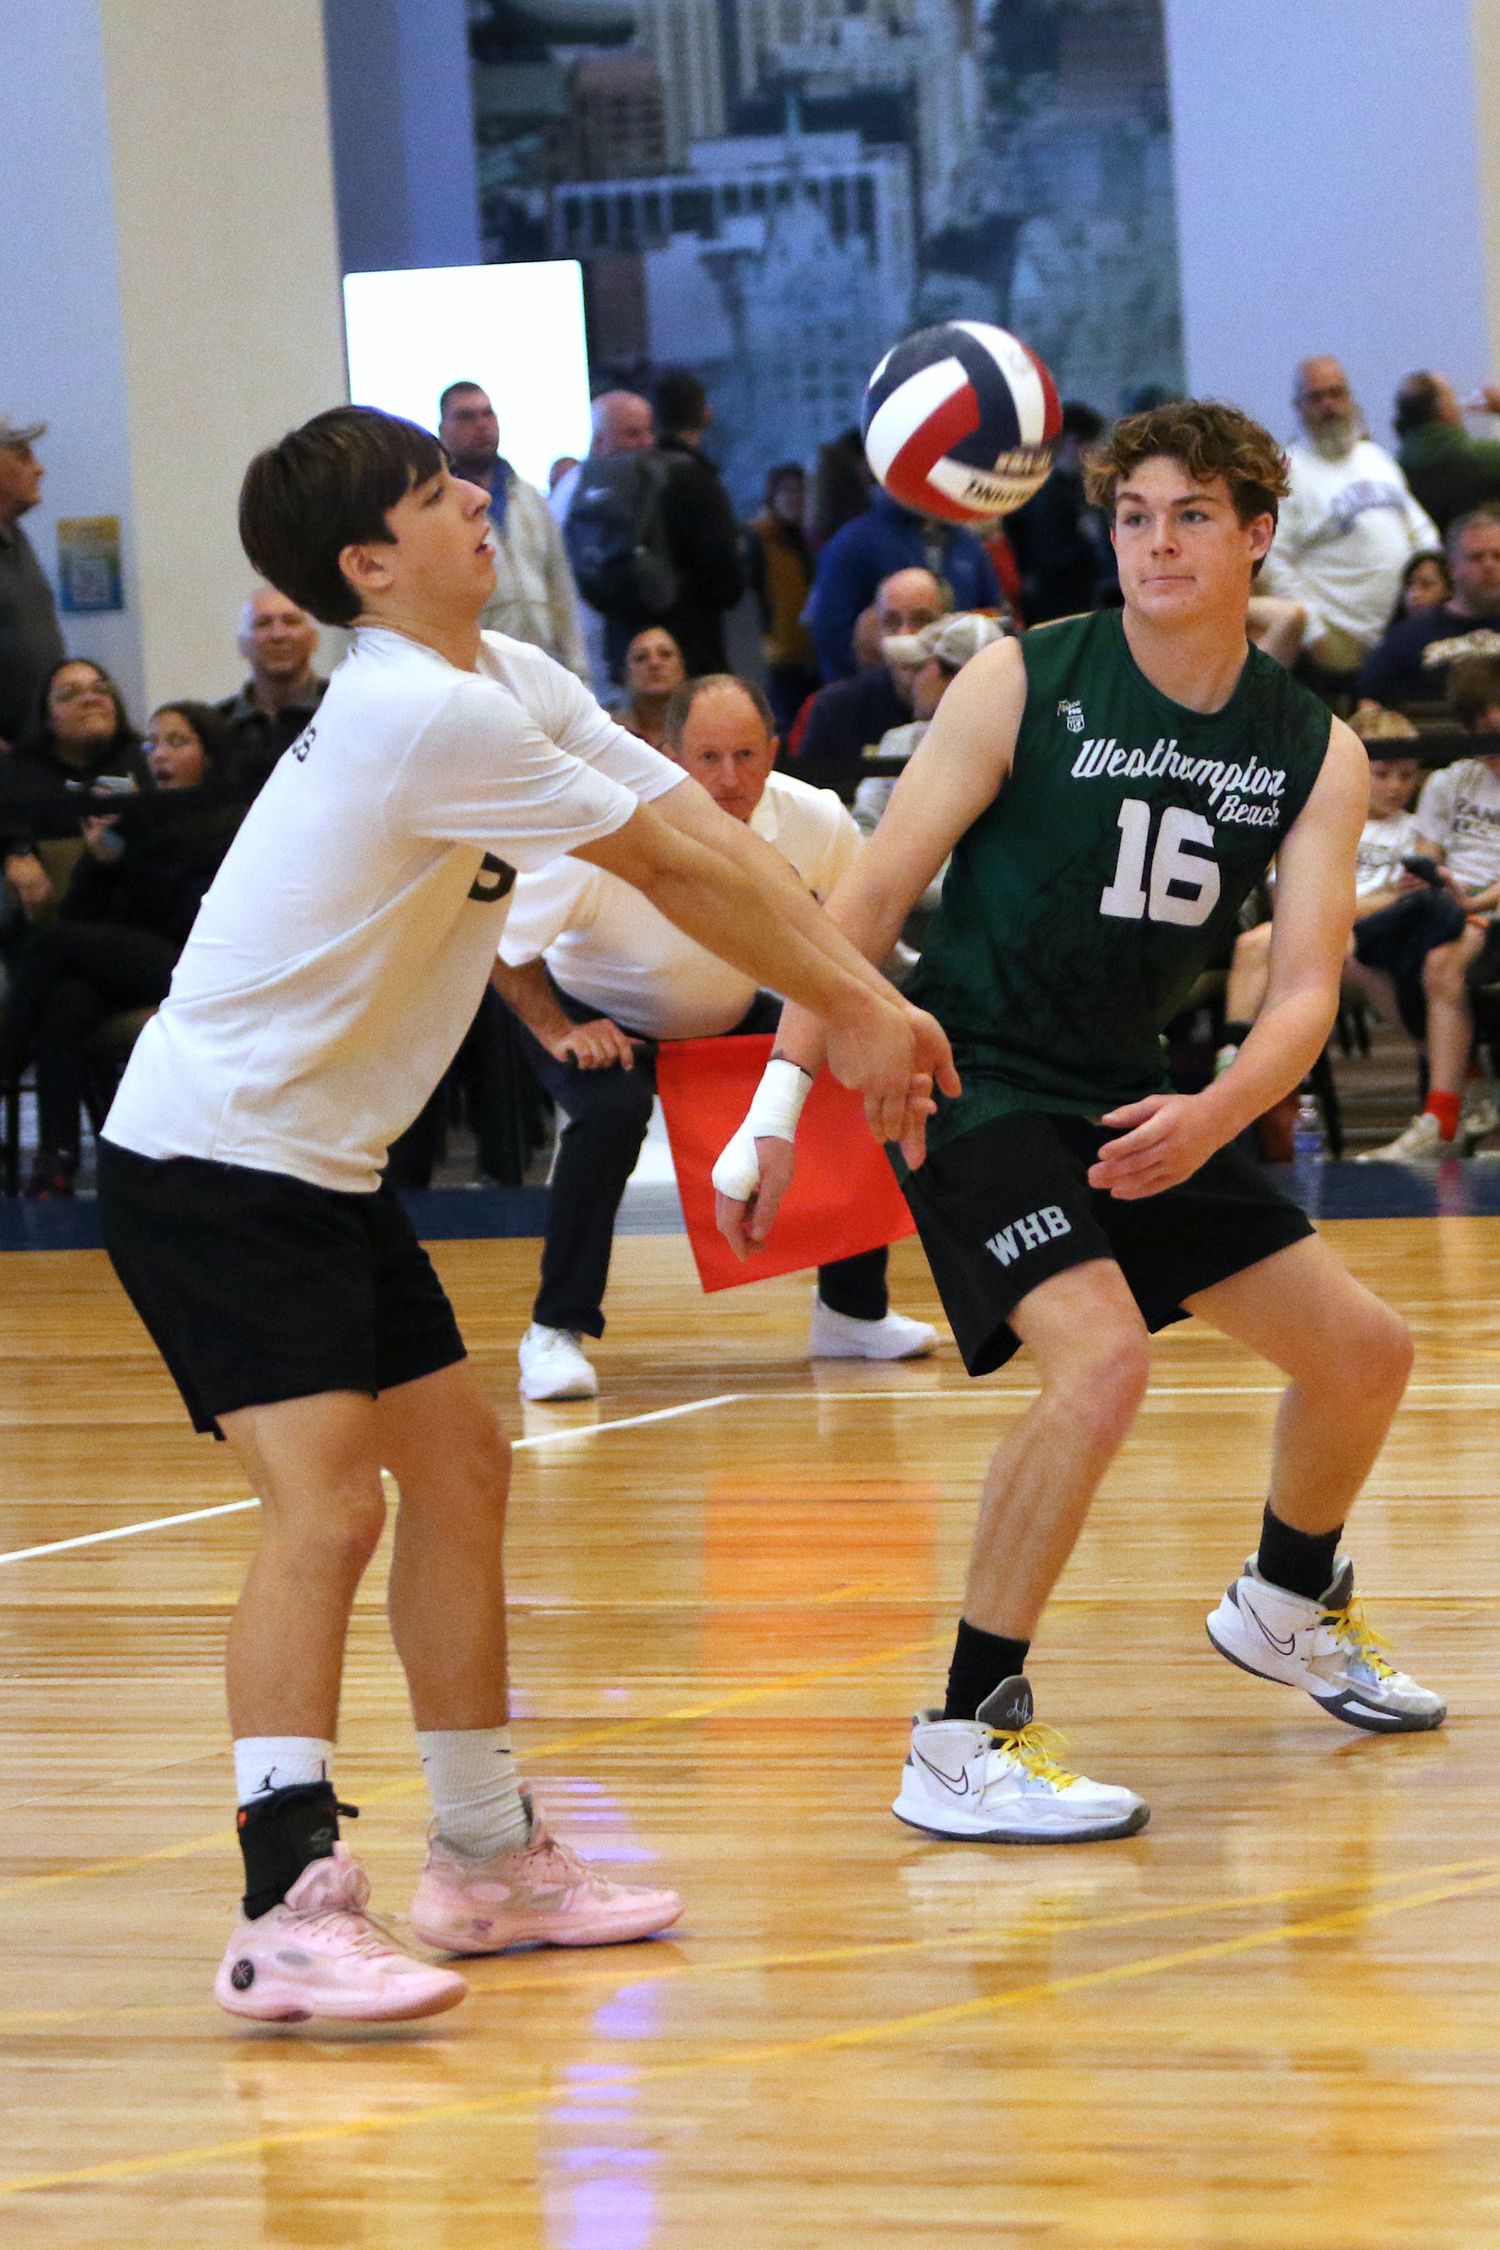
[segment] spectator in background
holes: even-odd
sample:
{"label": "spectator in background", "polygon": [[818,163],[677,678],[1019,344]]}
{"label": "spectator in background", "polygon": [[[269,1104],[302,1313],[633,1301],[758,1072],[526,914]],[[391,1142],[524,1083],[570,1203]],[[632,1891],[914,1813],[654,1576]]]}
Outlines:
{"label": "spectator in background", "polygon": [[[587,462],[597,462],[617,454],[651,450],[655,445],[655,420],[648,401],[637,394],[618,389],[598,395],[591,404],[592,438]],[[605,618],[580,596],[579,611],[589,668],[589,685],[602,703],[612,705],[618,695],[609,667],[608,630]],[[586,461],[567,468],[551,487],[547,505],[560,532],[564,530]]]}
{"label": "spectator in background", "polygon": [[1020,610],[1029,626],[1092,609],[1108,535],[1085,496],[1081,462],[1082,450],[1103,434],[1104,419],[1084,402],[1069,401],[1062,407],[1062,434],[1054,446],[1052,473],[1031,499],[1004,519],[1004,527],[1020,569]]}
{"label": "spectator in background", "polygon": [[[657,1042],[775,1030],[781,1003],[680,934],[641,895],[602,871],[567,856],[516,880],[492,984],[527,1029],[526,1047],[534,1068],[569,1120],[559,1144],[533,1321],[520,1345],[521,1394],[533,1401],[596,1395],[599,1381],[581,1342],[604,1331],[603,1305],[616,1215],[652,1117]],[[849,815],[832,796],[776,772],[771,708],[758,688],[725,676],[695,679],[673,698],[667,748],[730,817],[750,826],[787,860],[810,891],[825,898],[858,856],[863,842]],[[923,1356],[937,1340],[931,1327],[890,1312],[886,1292],[887,1251],[882,1249],[821,1267],[810,1338],[811,1355],[878,1360]]]}
{"label": "spectator in background", "polygon": [[1456,714],[1473,735],[1476,755],[1429,774],[1416,809],[1416,853],[1438,863],[1442,886],[1466,918],[1450,943],[1434,946],[1425,956],[1421,974],[1427,1013],[1429,1090],[1425,1108],[1394,1141],[1370,1154],[1372,1160],[1410,1160],[1462,1154],[1500,1122],[1500,1113],[1481,1084],[1465,1103],[1466,1074],[1474,1035],[1470,980],[1492,982],[1500,972],[1490,940],[1493,920],[1500,903],[1500,660],[1493,656],[1454,663],[1450,695]]}
{"label": "spectator in background", "polygon": [[[652,449],[656,441],[655,421],[650,404],[642,396],[618,389],[595,396],[591,405],[592,439],[588,459],[595,461],[623,452]],[[551,484],[548,505],[560,530],[564,526],[584,463],[573,462]]]}
{"label": "spectator in background", "polygon": [[1396,604],[1388,623],[1441,606],[1449,601],[1454,591],[1453,579],[1446,556],[1440,548],[1420,552],[1411,557],[1403,570]]}
{"label": "spectator in background", "polygon": [[1259,585],[1263,593],[1299,604],[1303,611],[1302,652],[1337,684],[1348,682],[1384,634],[1406,565],[1414,554],[1437,544],[1437,529],[1412,496],[1397,463],[1371,439],[1340,362],[1327,355],[1305,359],[1298,368],[1293,400],[1305,435],[1289,452],[1290,485]]}
{"label": "spectator in background", "polygon": [[918,568],[945,583],[948,591],[931,615],[948,610],[982,610],[1002,605],[999,579],[979,539],[970,531],[917,515],[881,490],[870,509],[838,531],[818,557],[808,614],[812,637],[825,682],[850,679],[856,670],[852,644],[854,622],[875,597],[878,586],[896,573]]}
{"label": "spectator in background", "polygon": [[819,448],[815,467],[810,545],[815,556],[841,528],[867,511],[877,488],[865,454],[860,429],[852,427]]}
{"label": "spectator in background", "polygon": [[551,463],[548,473],[548,496],[554,493],[564,477],[577,470],[581,465],[577,456],[559,456]]}
{"label": "spectator in background", "polygon": [[1443,699],[1447,691],[1449,667],[1465,658],[1500,656],[1500,504],[1491,502],[1452,523],[1444,541],[1454,589],[1449,600],[1398,619],[1359,668],[1358,689],[1362,702],[1386,706]]}
{"label": "spectator in background", "polygon": [[251,675],[239,692],[216,706],[228,727],[230,776],[242,802],[249,803],[263,786],[278,759],[305,730],[329,683],[312,669],[321,630],[309,614],[269,586],[249,596],[241,610],[238,646]]}
{"label": "spectator in background", "polygon": [[668,545],[680,579],[678,601],[659,619],[679,645],[689,677],[721,673],[728,669],[723,620],[744,592],[738,523],[718,470],[700,449],[714,413],[701,381],[685,371],[664,374],[654,393],[660,452],[670,460],[672,469],[663,494],[662,510]]}
{"label": "spectator in background", "polygon": [[[1455,520],[1485,503],[1500,500],[1500,442],[1472,438],[1464,426],[1462,409],[1447,379],[1428,371],[1407,376],[1396,393],[1394,425],[1399,441],[1397,457],[1410,488],[1445,538]],[[1481,394],[1491,413],[1500,412],[1500,386],[1490,385]]]}
{"label": "spectator in background", "polygon": [[803,524],[806,500],[806,476],[798,463],[784,463],[768,471],[762,511],[750,522],[747,549],[748,576],[761,608],[767,693],[780,730],[785,736],[806,699],[817,691],[822,682],[810,636],[802,618],[812,584],[813,558]]}
{"label": "spectator in background", "polygon": [[56,903],[56,892],[36,851],[39,843],[78,836],[80,820],[95,795],[127,794],[151,786],[139,736],[128,721],[119,690],[102,667],[86,659],[63,659],[43,682],[34,719],[10,755],[0,759],[0,845],[5,881],[29,918]]}
{"label": "spectator in background", "polygon": [[862,777],[864,749],[875,747],[889,730],[910,720],[913,671],[911,664],[889,661],[884,651],[890,637],[913,635],[942,616],[946,610],[945,589],[928,569],[899,569],[877,585],[874,605],[882,646],[882,662],[849,678],[830,682],[814,695],[788,768],[814,787],[833,788],[848,804],[853,798]]}
{"label": "spectator in background", "polygon": [[681,653],[673,638],[663,627],[650,626],[637,633],[627,646],[624,663],[625,683],[631,698],[616,714],[620,724],[658,750],[664,744],[666,713],[673,693],[683,684],[687,676]]}
{"label": "spectator in background", "polygon": [[16,959],[0,1034],[0,1075],[13,1076],[30,1057],[35,1059],[39,1146],[27,1193],[40,1199],[71,1195],[78,1165],[86,1044],[108,1016],[155,1007],[163,999],[202,898],[238,827],[243,807],[228,800],[220,784],[234,750],[222,713],[190,700],[161,707],[150,720],[145,756],[150,782],[145,793],[122,799],[118,812],[86,814],[82,822],[84,849],[54,918],[30,929]]}
{"label": "spectator in background", "polygon": [[43,681],[64,658],[65,651],[50,585],[20,524],[20,518],[38,505],[45,471],[32,446],[45,432],[45,423],[18,426],[0,414],[0,752],[14,744],[32,716]]}
{"label": "spectator in background", "polygon": [[495,546],[496,587],[480,618],[481,627],[540,648],[587,683],[590,670],[577,596],[562,539],[548,504],[499,453],[499,427],[489,397],[476,382],[458,381],[442,392],[437,436],[451,459],[455,475],[481,486],[491,495],[490,520]]}
{"label": "spectator in background", "polygon": [[[910,636],[894,636],[885,643],[886,658],[910,677],[912,718],[888,730],[877,744],[881,757],[908,759],[914,753],[954,677],[981,649],[1007,634],[1007,624],[986,613],[956,613],[941,618]],[[860,781],[852,805],[853,818],[865,836],[872,835],[894,789],[896,776],[868,775]]]}

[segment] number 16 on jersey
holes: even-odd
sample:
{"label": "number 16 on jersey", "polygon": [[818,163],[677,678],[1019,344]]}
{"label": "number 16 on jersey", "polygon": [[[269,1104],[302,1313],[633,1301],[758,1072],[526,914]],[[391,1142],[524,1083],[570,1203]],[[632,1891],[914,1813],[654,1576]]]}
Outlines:
{"label": "number 16 on jersey", "polygon": [[1209,917],[1220,896],[1220,871],[1214,859],[1189,847],[1206,846],[1210,855],[1215,841],[1213,826],[1201,814],[1172,804],[1163,809],[1153,851],[1151,845],[1152,807],[1144,800],[1125,798],[1119,806],[1120,847],[1113,877],[1101,895],[1100,912],[1109,917],[1198,927]]}

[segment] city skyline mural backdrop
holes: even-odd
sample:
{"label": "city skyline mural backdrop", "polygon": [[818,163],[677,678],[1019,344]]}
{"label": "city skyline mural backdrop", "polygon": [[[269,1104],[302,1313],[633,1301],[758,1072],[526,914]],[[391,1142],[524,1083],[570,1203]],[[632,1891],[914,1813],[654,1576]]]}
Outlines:
{"label": "city skyline mural backdrop", "polygon": [[665,367],[689,367],[705,381],[717,411],[711,446],[743,511],[757,504],[767,466],[780,459],[812,460],[819,445],[856,421],[867,375],[890,344],[914,327],[958,316],[1010,327],[1046,358],[1064,398],[1084,400],[1111,419],[1140,387],[1182,388],[1182,351],[1161,0],[622,0],[471,0],[474,111],[485,257],[497,261],[574,256],[582,262],[594,385],[645,385]]}

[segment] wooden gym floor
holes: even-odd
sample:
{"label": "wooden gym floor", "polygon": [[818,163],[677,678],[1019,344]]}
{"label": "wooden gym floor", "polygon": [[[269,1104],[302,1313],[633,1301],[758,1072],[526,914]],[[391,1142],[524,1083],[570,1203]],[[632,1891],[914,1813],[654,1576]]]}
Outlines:
{"label": "wooden gym floor", "polygon": [[[1378,1622],[1454,1710],[1437,1735],[1372,1740],[1214,1658],[1202,1619],[1254,1540],[1275,1384],[1258,1362],[1190,1325],[1158,1341],[1156,1387],[1061,1586],[1032,1665],[1043,1716],[1070,1735],[1072,1763],[1146,1794],[1153,1823],[1129,1842],[1019,1852],[925,1842],[889,1816],[911,1707],[935,1696],[946,1660],[978,1476],[994,1430],[1022,1406],[1027,1368],[969,1385],[952,1350],[905,1369],[805,1364],[805,1281],[700,1298],[681,1237],[620,1243],[599,1402],[521,1412],[512,1361],[535,1273],[534,1243],[449,1243],[435,1253],[520,1453],[510,1552],[519,1748],[556,1827],[616,1872],[668,1876],[689,1902],[680,1929],[650,1946],[474,1962],[471,1999],[451,2016],[382,2033],[244,2030],[213,2008],[208,1989],[236,1884],[218,1665],[221,1636],[256,1524],[225,1450],[195,1438],[98,1252],[0,1259],[1,2039],[7,2065],[0,2226],[17,2249],[285,2244],[365,2250],[943,2250],[962,2242],[1074,2250],[1469,2250],[1500,2243],[1500,1785],[1496,1721],[1499,1218],[1348,1222],[1327,1230],[1356,1269],[1414,1320],[1419,1368],[1351,1542]],[[353,1628],[339,1781],[382,1908],[400,1920],[419,1858],[425,1812],[374,1570]],[[936,1311],[918,1252],[897,1251],[897,1303]]]}

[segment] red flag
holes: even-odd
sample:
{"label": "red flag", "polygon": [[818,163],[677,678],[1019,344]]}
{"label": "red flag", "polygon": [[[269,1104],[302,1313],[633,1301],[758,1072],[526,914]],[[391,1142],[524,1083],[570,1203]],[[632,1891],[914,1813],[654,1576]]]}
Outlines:
{"label": "red flag", "polygon": [[916,1230],[887,1158],[869,1132],[860,1095],[842,1087],[825,1068],[805,1103],[797,1137],[797,1170],[764,1249],[742,1264],[715,1226],[711,1170],[723,1147],[743,1120],[774,1043],[770,1034],[663,1042],[658,1052],[657,1077],[689,1239],[705,1293],[845,1259],[895,1241]]}

